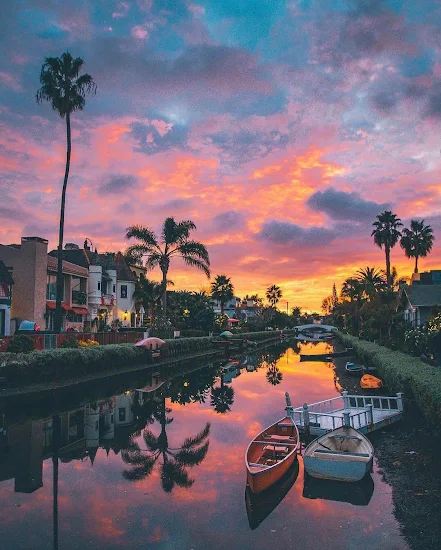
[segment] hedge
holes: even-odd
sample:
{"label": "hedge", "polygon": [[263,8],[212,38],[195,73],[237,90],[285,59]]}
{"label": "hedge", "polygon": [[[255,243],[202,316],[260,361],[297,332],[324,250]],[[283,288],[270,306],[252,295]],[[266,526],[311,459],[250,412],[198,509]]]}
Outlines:
{"label": "hedge", "polygon": [[[10,386],[24,386],[36,383],[81,377],[91,374],[115,370],[119,367],[139,365],[148,365],[153,363],[150,351],[130,344],[119,344],[88,347],[50,349],[23,354],[16,354],[4,353],[0,354],[0,376],[6,378]],[[214,346],[212,337],[196,337],[166,340],[166,344],[161,350],[161,358],[174,357],[186,354],[219,348]],[[267,332],[245,333],[241,337],[254,341],[260,341],[278,336],[279,331],[265,331]]]}
{"label": "hedge", "polygon": [[354,348],[355,353],[366,363],[376,367],[386,384],[392,391],[401,392],[408,398],[413,398],[427,421],[439,428],[441,421],[441,369],[428,365],[419,359],[398,351],[394,351],[374,343],[366,341],[350,335],[336,332],[336,336],[345,346]]}

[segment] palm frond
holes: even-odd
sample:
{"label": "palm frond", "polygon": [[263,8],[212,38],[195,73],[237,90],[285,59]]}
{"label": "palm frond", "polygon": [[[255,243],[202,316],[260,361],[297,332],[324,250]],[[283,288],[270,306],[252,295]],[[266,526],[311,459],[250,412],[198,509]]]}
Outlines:
{"label": "palm frond", "polygon": [[175,455],[176,461],[184,466],[192,467],[198,465],[203,461],[207,454],[209,446],[208,440],[204,445],[196,449],[189,449],[187,448],[183,449]]}
{"label": "palm frond", "polygon": [[208,279],[210,276],[210,270],[206,263],[203,261],[193,257],[187,256],[183,256],[183,259],[186,265],[193,267],[195,267],[200,270],[204,272]]}
{"label": "palm frond", "polygon": [[182,446],[183,449],[190,449],[201,444],[208,436],[210,432],[210,423],[207,423],[204,429],[195,436],[193,437],[186,438]]}
{"label": "palm frond", "polygon": [[174,250],[179,253],[184,257],[192,257],[200,259],[204,262],[209,266],[210,265],[210,261],[208,252],[206,248],[202,243],[195,241],[185,241]]}
{"label": "palm frond", "polygon": [[159,250],[159,244],[156,236],[152,229],[145,226],[139,225],[135,225],[127,228],[126,231],[126,239],[136,239],[142,242],[142,244],[149,248],[150,251],[154,249]]}

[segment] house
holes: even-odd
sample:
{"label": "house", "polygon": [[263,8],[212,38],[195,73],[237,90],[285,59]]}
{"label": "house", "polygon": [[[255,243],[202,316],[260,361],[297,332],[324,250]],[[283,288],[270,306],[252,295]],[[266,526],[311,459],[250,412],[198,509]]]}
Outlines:
{"label": "house", "polygon": [[[89,315],[93,329],[99,330],[117,320],[125,327],[136,327],[136,316],[133,296],[135,289],[137,278],[126,262],[121,252],[116,253],[100,253],[96,250],[92,251],[86,240],[81,250],[77,244],[67,243],[63,252],[63,259],[83,267],[88,270],[89,285],[88,290],[88,303]],[[55,250],[50,252],[51,256],[57,257],[58,252]]]}
{"label": "house", "polygon": [[[12,296],[10,316],[18,321],[27,320],[35,322],[42,329],[52,330],[55,310],[57,260],[52,256],[48,255],[48,240],[38,237],[23,237],[20,244],[0,245],[0,259],[11,269],[14,282],[14,292]],[[62,265],[63,277],[63,295],[62,299],[63,321],[63,329],[74,328],[78,330],[82,330],[87,319],[88,309],[88,270],[78,265],[64,260]]]}
{"label": "house", "polygon": [[0,259],[0,337],[10,335],[10,315],[12,296],[12,287],[14,283],[11,273],[12,270],[7,268],[5,264]]}
{"label": "house", "polygon": [[400,307],[403,309],[405,321],[411,324],[415,327],[424,326],[431,316],[437,306],[441,308],[441,284],[414,284],[410,285],[405,285],[400,289],[399,298]]}

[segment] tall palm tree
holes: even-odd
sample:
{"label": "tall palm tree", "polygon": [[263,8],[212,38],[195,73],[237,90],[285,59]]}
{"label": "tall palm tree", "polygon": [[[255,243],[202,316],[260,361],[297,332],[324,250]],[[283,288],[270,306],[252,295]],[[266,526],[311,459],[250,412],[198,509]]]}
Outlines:
{"label": "tall palm tree", "polygon": [[210,278],[210,262],[208,252],[205,246],[201,243],[190,239],[190,232],[196,229],[196,225],[190,220],[176,223],[173,217],[169,217],[164,221],[160,239],[149,227],[138,225],[128,227],[126,233],[126,239],[135,239],[140,242],[127,248],[126,254],[141,257],[146,256],[145,266],[150,270],[158,266],[162,273],[163,311],[165,319],[167,316],[167,277],[171,260],[176,257],[182,258],[186,265],[197,268],[205,273]]}
{"label": "tall palm tree", "polygon": [[398,227],[402,226],[401,220],[395,214],[390,211],[385,211],[376,216],[377,220],[373,223],[374,229],[371,234],[374,238],[375,244],[381,248],[384,246],[386,261],[386,273],[387,285],[389,288],[391,282],[390,277],[391,272],[390,265],[390,254],[391,250],[396,244],[401,237],[401,233]]}
{"label": "tall palm tree", "polygon": [[[386,285],[386,282],[383,275],[381,271],[372,266],[372,268],[367,266],[366,268],[361,268],[357,271],[356,275],[359,282],[362,286],[363,292],[366,298],[371,299],[380,291],[384,289]],[[390,279],[390,273],[389,275],[389,281]]]}
{"label": "tall palm tree", "polygon": [[230,278],[225,275],[217,275],[214,280],[211,284],[211,294],[212,298],[219,302],[221,309],[221,315],[223,315],[225,306],[229,300],[233,299],[234,295],[234,287],[232,283]]}
{"label": "tall palm tree", "polygon": [[151,474],[156,464],[160,463],[161,481],[162,488],[166,492],[171,492],[176,485],[185,488],[191,487],[195,481],[188,476],[187,468],[195,466],[201,463],[207,454],[209,445],[208,437],[210,432],[210,423],[206,424],[205,428],[195,436],[186,438],[180,448],[170,448],[166,428],[173,420],[166,415],[171,410],[166,407],[164,393],[159,403],[158,418],[161,425],[161,432],[157,437],[151,430],[145,429],[143,433],[143,438],[146,449],[141,449],[137,443],[133,443],[121,453],[122,458],[125,463],[130,464],[132,468],[123,472],[125,478],[133,481],[142,480]]}
{"label": "tall palm tree", "polygon": [[432,227],[424,224],[425,219],[420,221],[416,220],[411,220],[410,225],[410,229],[407,228],[403,229],[400,244],[403,249],[404,249],[406,257],[411,258],[415,258],[415,262],[414,273],[418,273],[418,261],[419,257],[426,257],[431,252],[433,244],[434,238]]}
{"label": "tall palm tree", "polygon": [[279,301],[282,297],[282,292],[279,286],[275,285],[272,285],[267,289],[266,293],[266,297],[267,299],[270,303],[272,307],[275,307]]}
{"label": "tall palm tree", "polygon": [[40,104],[44,101],[50,102],[54,111],[58,113],[62,119],[66,119],[67,148],[64,180],[62,190],[59,229],[57,274],[56,285],[56,305],[54,323],[54,329],[57,334],[61,331],[62,319],[62,310],[61,305],[63,289],[62,260],[66,192],[70,167],[71,151],[71,116],[73,112],[84,110],[86,93],[96,93],[96,85],[89,74],[79,75],[84,62],[81,58],[74,58],[66,51],[60,58],[45,58],[40,75],[41,88],[37,91],[36,100]]}

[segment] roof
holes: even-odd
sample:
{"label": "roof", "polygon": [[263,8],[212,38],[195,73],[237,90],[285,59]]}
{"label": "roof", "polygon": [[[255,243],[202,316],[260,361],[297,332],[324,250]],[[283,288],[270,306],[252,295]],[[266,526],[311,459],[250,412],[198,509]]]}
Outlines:
{"label": "roof", "polygon": [[[121,252],[115,253],[99,253],[84,249],[70,249],[66,250],[63,250],[63,260],[66,260],[72,264],[75,264],[87,268],[91,265],[99,265],[103,267],[103,276],[109,280],[111,279],[105,270],[117,270],[117,280],[136,282],[137,278],[133,274],[125,260],[123,255]],[[48,254],[53,257],[57,257],[58,253],[58,250],[53,250]]]}
{"label": "roof", "polygon": [[14,281],[11,274],[6,266],[3,262],[4,261],[0,260],[0,283],[6,284],[9,285],[13,285]]}
{"label": "roof", "polygon": [[[66,274],[79,276],[87,278],[88,276],[88,268],[74,263],[63,260],[62,265],[62,272]],[[48,254],[47,261],[47,267],[48,271],[55,272],[57,271],[57,258]]]}
{"label": "roof", "polygon": [[136,282],[137,280],[124,258],[123,253],[119,252],[115,255],[114,261],[116,265],[117,277],[118,280]]}
{"label": "roof", "polygon": [[441,305],[441,285],[407,285],[402,287],[402,293],[405,293],[412,307],[430,307],[436,305]]}

